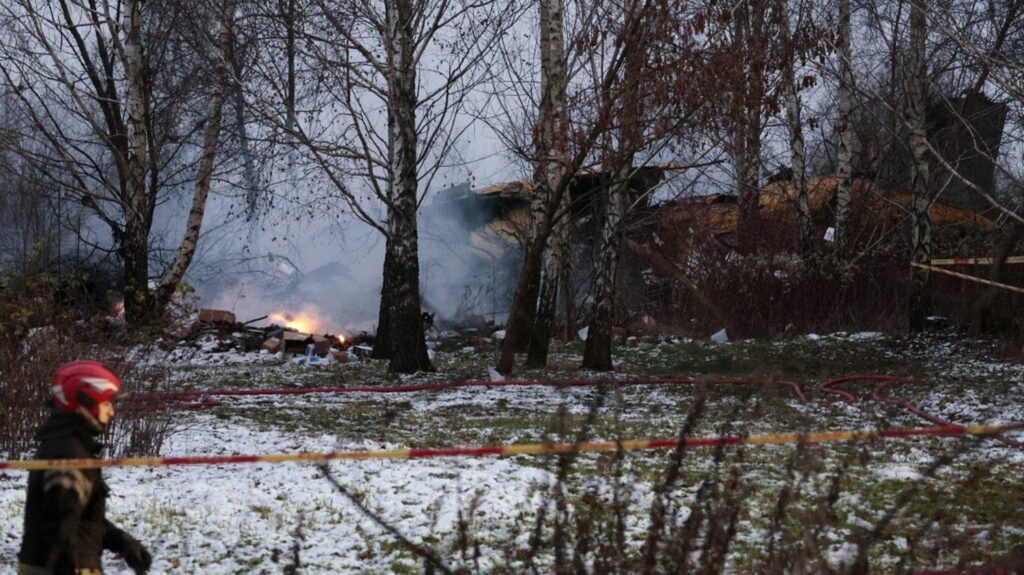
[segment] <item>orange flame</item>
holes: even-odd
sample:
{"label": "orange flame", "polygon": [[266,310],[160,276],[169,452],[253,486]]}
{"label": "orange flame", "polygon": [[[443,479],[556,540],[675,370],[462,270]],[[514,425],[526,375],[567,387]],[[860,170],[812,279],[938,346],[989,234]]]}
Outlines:
{"label": "orange flame", "polygon": [[316,333],[319,328],[319,322],[318,318],[307,312],[292,313],[288,312],[276,312],[269,315],[270,321],[277,323],[296,330],[300,332],[309,334]]}
{"label": "orange flame", "polygon": [[346,339],[344,335],[338,335],[335,337],[337,337],[339,344],[343,345],[346,343]]}

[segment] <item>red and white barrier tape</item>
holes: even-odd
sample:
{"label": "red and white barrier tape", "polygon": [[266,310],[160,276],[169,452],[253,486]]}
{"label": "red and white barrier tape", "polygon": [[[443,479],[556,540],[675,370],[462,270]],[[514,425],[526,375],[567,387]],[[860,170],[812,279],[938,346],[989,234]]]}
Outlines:
{"label": "red and white barrier tape", "polygon": [[966,435],[987,436],[1024,429],[1024,423],[1011,424],[829,431],[741,436],[727,436],[685,439],[681,444],[677,438],[629,440],[613,442],[547,443],[489,446],[429,448],[363,451],[302,452],[296,453],[253,455],[209,456],[145,457],[110,459],[72,459],[0,461],[0,469],[27,470],[102,468],[115,467],[147,467],[201,465],[301,462],[322,462],[339,460],[410,459],[558,454],[581,452],[598,452],[647,450],[652,449],[691,448],[740,445],[773,445],[793,443],[817,443],[902,438],[920,436],[953,436]]}

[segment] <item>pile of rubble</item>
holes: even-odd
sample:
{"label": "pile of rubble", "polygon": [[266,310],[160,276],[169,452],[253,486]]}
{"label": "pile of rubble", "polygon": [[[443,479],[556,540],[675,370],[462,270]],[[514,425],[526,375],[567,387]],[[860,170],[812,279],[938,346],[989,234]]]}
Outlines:
{"label": "pile of rubble", "polygon": [[364,333],[353,337],[342,334],[316,334],[302,332],[290,327],[273,324],[258,327],[251,324],[265,320],[266,316],[240,323],[233,312],[225,310],[209,309],[200,309],[197,319],[179,339],[192,344],[209,353],[242,352],[276,355],[284,360],[307,364],[330,362],[347,363],[353,359],[369,357],[372,353],[372,337]]}

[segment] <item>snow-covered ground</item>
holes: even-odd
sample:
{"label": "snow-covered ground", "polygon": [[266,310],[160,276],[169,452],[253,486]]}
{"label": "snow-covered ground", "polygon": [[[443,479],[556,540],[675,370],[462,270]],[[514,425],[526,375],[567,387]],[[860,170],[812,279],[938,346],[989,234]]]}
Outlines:
{"label": "snow-covered ground", "polygon": [[[143,541],[155,555],[154,573],[278,573],[294,562],[296,548],[301,573],[322,573],[420,571],[399,544],[332,487],[317,466],[305,464],[110,469],[105,473],[112,492],[108,516]],[[714,392],[698,434],[709,435],[729,429],[755,433],[801,430],[928,425],[907,411],[866,402],[822,404],[812,382],[852,370],[851,358],[861,360],[860,369],[914,376],[915,383],[892,392],[956,423],[1006,422],[1024,419],[1024,363],[996,358],[992,350],[954,339],[896,342],[876,334],[846,334],[777,342],[736,342],[715,346],[668,339],[619,350],[621,372],[641,374],[732,376],[749,367],[762,379],[797,379],[812,401],[803,404],[784,389]],[[558,410],[578,425],[599,397],[595,388],[474,388],[398,395],[362,394],[319,396],[223,398],[225,405],[211,412],[180,412],[162,455],[212,455],[532,442],[551,436]],[[545,486],[553,482],[551,459],[521,457],[339,462],[328,467],[336,479],[400,532],[445,554],[456,552],[460,512],[472,515],[472,532],[481,545],[480,570],[485,572],[510,560],[508,549],[527,544],[520,524],[546,502]],[[215,359],[175,352],[185,382],[195,388],[356,385],[386,379],[381,364],[366,362],[313,369],[273,364],[272,358],[227,353]],[[851,477],[871,489],[844,492],[840,502],[850,529],[871,525],[891,498],[883,489],[921,479],[922,472],[937,455],[958,445],[959,439],[912,439],[873,445],[873,459]],[[591,437],[601,439],[674,436],[696,399],[693,387],[650,386],[615,389],[602,402]],[[737,538],[738,545],[758,546],[758,524],[768,513],[792,448],[772,447],[750,453],[743,463],[744,478],[764,492],[751,498],[751,508]],[[1011,486],[1024,461],[1023,451],[988,441],[969,449],[956,464],[937,477],[954,485],[968,468],[984,465],[992,475]],[[0,472],[0,557],[14,559],[20,540],[25,473]],[[632,530],[642,531],[650,494],[649,471],[665,458],[663,451],[629,455],[636,476],[631,485],[638,512]],[[459,354],[439,354],[437,379],[476,373],[486,379],[487,356],[468,361]],[[1024,518],[987,541],[994,556],[1024,541]],[[827,555],[835,564],[856,553],[848,531],[838,530]],[[577,376],[558,363],[570,364],[575,351],[567,348],[554,357],[553,377]],[[692,454],[688,465],[699,471],[708,465],[707,454]],[[602,465],[598,456],[585,456],[580,464],[594,470]],[[122,562],[110,558],[108,573],[128,572]],[[12,561],[0,561],[0,573],[14,573]],[[964,528],[987,533],[986,526],[965,521]],[[860,396],[869,397],[871,386],[851,387]],[[1010,498],[1019,502],[1024,488],[1018,483]],[[907,542],[897,537],[888,545],[897,551]],[[823,446],[824,454],[844,451]]]}

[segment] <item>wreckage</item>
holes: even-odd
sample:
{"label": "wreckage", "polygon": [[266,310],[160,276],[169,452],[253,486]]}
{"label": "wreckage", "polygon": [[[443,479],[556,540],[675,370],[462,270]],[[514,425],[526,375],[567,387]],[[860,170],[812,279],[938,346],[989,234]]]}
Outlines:
{"label": "wreckage", "polygon": [[[304,323],[302,318],[284,312],[280,312],[240,323],[232,311],[205,308],[199,310],[197,318],[186,340],[198,340],[205,336],[214,336],[217,344],[208,351],[232,351],[249,352],[258,351],[278,355],[285,360],[293,359],[299,362],[314,363],[328,357],[337,362],[346,363],[353,357],[368,357],[373,349],[365,343],[372,338],[364,333],[356,336],[326,333],[322,334],[310,333],[298,329],[312,324]],[[251,324],[269,319],[273,320],[270,324],[260,327]],[[284,325],[277,324],[275,318]]]}

